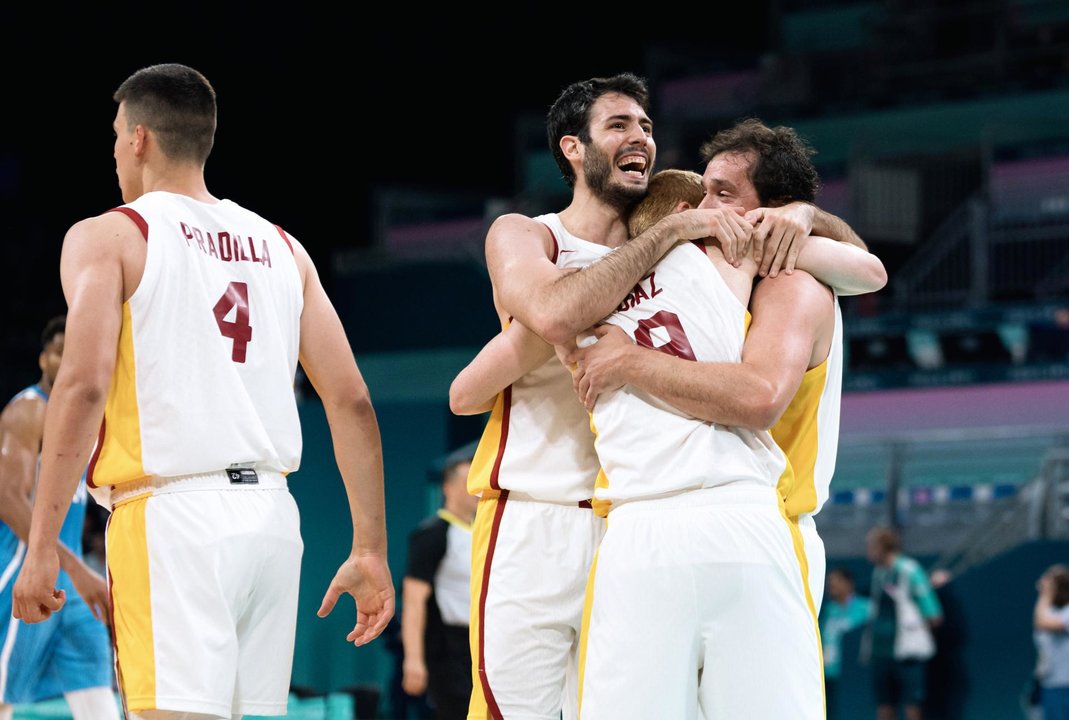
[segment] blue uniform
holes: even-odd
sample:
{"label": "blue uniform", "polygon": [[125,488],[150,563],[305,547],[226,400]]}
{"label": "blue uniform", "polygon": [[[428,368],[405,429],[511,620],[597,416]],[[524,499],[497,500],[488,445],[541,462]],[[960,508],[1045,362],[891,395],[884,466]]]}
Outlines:
{"label": "blue uniform", "polygon": [[[88,606],[75,589],[67,573],[60,569],[56,587],[66,592],[66,603],[62,610],[41,623],[26,624],[12,617],[13,586],[25,554],[25,545],[8,526],[0,522],[0,703],[27,704],[58,697],[68,692],[90,688],[112,686],[111,645],[107,627],[93,616]],[[88,497],[84,474],[59,534],[60,541],[80,557],[82,553],[82,535]],[[36,384],[19,393],[34,395],[47,401],[47,395]]]}

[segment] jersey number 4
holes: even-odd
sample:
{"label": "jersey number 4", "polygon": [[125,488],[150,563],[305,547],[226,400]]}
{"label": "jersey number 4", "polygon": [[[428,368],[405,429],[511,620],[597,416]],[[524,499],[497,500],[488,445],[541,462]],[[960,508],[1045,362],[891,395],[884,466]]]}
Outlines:
{"label": "jersey number 4", "polygon": [[[249,320],[248,285],[243,282],[230,282],[226,291],[214,306],[213,311],[220,333],[233,341],[231,358],[233,362],[245,363],[247,346],[252,337],[252,330]],[[231,309],[235,309],[234,320],[225,320],[226,316],[230,313]]]}

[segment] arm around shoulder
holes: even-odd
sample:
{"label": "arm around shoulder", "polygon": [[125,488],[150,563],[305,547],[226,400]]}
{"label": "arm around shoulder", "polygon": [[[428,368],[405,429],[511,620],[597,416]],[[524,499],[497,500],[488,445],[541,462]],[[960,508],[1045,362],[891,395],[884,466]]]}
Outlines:
{"label": "arm around shoulder", "polygon": [[797,267],[807,271],[819,280],[830,286],[841,296],[859,295],[878,291],[886,285],[888,278],[884,265],[878,257],[859,247],[820,236],[811,236],[806,241],[799,254]]}

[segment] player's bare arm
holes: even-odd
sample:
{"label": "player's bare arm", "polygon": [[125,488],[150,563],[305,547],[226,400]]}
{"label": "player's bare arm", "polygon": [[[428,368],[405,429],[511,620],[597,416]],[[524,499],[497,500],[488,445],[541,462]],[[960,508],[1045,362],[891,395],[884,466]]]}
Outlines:
{"label": "player's bare arm", "polygon": [[563,274],[552,262],[552,240],[547,230],[537,221],[518,215],[506,215],[496,220],[487,236],[486,251],[487,264],[501,311],[523,323],[552,345],[565,343],[610,314],[660,257],[678,242],[709,237],[722,238],[728,247],[736,248],[753,230],[746,220],[732,212],[693,209],[671,215],[659,221],[642,234],[578,272]]}
{"label": "player's bare arm", "polygon": [[[132,239],[143,243],[136,226],[121,214],[110,213],[76,223],[65,236],[60,264],[61,282],[68,307],[63,368],[52,389],[44,425],[40,468],[25,562],[15,586],[14,615],[27,622],[40,622],[65,603],[64,592],[54,589],[64,549],[57,538],[94,444],[102,422],[106,397],[115,365],[124,296],[124,249]],[[106,616],[108,597],[102,579],[81,562],[66,567],[76,588],[99,617]]]}
{"label": "player's bare arm", "polygon": [[39,397],[21,396],[10,401],[0,415],[0,519],[25,543],[29,535],[33,488],[43,429],[45,404]]}
{"label": "player's bare arm", "polygon": [[[34,483],[43,433],[45,402],[37,397],[21,397],[12,400],[0,416],[0,519],[24,542],[28,541],[31,523]],[[57,548],[60,566],[76,581],[75,586],[97,618],[104,622],[108,621],[107,605],[108,592],[105,580],[97,573],[88,567],[76,553],[59,542]]]}
{"label": "player's bare arm", "polygon": [[508,327],[489,341],[476,356],[456,377],[451,384],[449,392],[450,409],[456,415],[473,415],[491,410],[498,394],[529,372],[539,367],[553,356],[555,350],[540,337],[517,321],[512,321]]}
{"label": "player's bare arm", "polygon": [[696,418],[727,425],[766,429],[775,424],[792,399],[807,368],[819,362],[827,355],[832,329],[829,325],[832,297],[828,289],[803,270],[758,282],[752,301],[753,321],[746,336],[741,363],[711,363],[690,361],[653,350],[636,346],[621,329],[611,326],[597,327],[598,342],[573,354],[578,367],[574,384],[582,402],[592,410],[598,395],[628,383],[653,395]]}
{"label": "player's bare arm", "polygon": [[781,269],[789,273],[794,270],[804,239],[811,235],[823,236],[867,250],[867,246],[850,226],[840,218],[810,203],[798,201],[774,208],[762,207],[748,212],[745,217],[754,225],[753,247],[755,260],[759,263],[759,273],[762,277],[777,275]]}
{"label": "player's bare arm", "polygon": [[340,567],[327,590],[318,613],[322,617],[330,613],[341,595],[348,592],[357,602],[357,623],[346,639],[359,647],[377,638],[395,612],[395,592],[387,562],[382,450],[380,433],[368,388],[358,368],[339,317],[323,288],[314,265],[303,246],[294,240],[293,245],[304,288],[304,305],[301,319],[299,360],[306,374],[323,403],[331,434],[337,463],[347,494],[353,526],[353,541],[350,554]]}
{"label": "player's bare arm", "polygon": [[809,236],[804,240],[799,253],[797,267],[808,272],[835,290],[838,295],[845,296],[864,294],[878,291],[886,285],[888,279],[886,270],[881,260],[875,255],[854,245],[820,236]]}
{"label": "player's bare arm", "polygon": [[428,678],[424,642],[424,634],[426,626],[427,606],[432,590],[431,583],[412,577],[404,577],[402,583],[402,610],[401,633],[403,651],[402,686],[406,693],[414,696],[422,694],[427,688]]}

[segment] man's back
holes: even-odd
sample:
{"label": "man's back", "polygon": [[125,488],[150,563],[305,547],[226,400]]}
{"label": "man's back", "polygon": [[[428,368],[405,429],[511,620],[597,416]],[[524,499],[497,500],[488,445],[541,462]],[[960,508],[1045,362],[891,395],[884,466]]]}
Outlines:
{"label": "man's back", "polygon": [[102,437],[90,466],[90,485],[99,486],[135,481],[148,475],[169,476],[212,471],[237,465],[289,473],[299,466],[301,437],[293,386],[304,292],[288,236],[278,227],[229,201],[209,204],[168,192],[151,192],[118,209],[137,225],[146,242],[144,272],[124,308],[117,364],[107,406]]}
{"label": "man's back", "polygon": [[[767,485],[781,473],[786,460],[767,434],[702,422],[645,391],[626,386],[601,396],[592,412],[592,423],[598,434],[596,445],[606,476],[597,489],[595,506],[601,514],[609,511],[606,505],[681,492],[744,479]],[[606,323],[623,328],[638,345],[682,358],[704,362],[738,362],[741,356],[748,313],[731,286],[739,271],[712,260],[699,242],[680,245],[664,256]],[[710,466],[709,457],[716,458],[715,466]]]}

